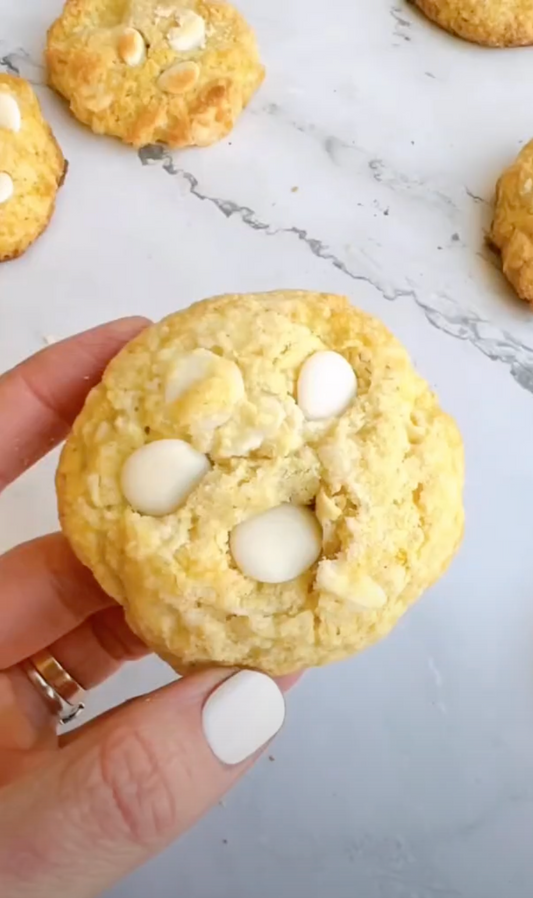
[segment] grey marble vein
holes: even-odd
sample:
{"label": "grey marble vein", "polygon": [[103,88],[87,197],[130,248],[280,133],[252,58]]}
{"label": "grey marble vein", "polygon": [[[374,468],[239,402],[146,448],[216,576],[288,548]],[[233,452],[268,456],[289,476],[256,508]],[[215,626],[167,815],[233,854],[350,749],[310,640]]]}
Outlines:
{"label": "grey marble vein", "polygon": [[413,285],[409,284],[408,289],[389,289],[375,276],[366,275],[354,270],[322,240],[309,234],[307,230],[295,226],[277,228],[259,218],[252,208],[237,203],[232,200],[209,195],[202,191],[198,180],[192,173],[180,168],[176,165],[170,152],[161,146],[149,146],[140,150],[138,155],[143,166],[159,163],[168,175],[179,178],[187,184],[191,195],[214,206],[227,218],[238,217],[247,227],[271,237],[281,234],[290,234],[305,245],[313,255],[331,265],[352,280],[370,284],[388,303],[407,298],[413,301],[423,313],[428,323],[441,332],[456,339],[466,341],[491,360],[506,365],[515,381],[524,389],[533,394],[533,349],[515,339],[510,333],[501,330],[473,310],[463,307],[444,293],[436,293],[427,299],[422,297]]}
{"label": "grey marble vein", "polygon": [[[265,114],[318,142],[332,163],[337,167],[346,171],[352,170],[357,173],[364,167],[368,168],[374,181],[393,193],[403,193],[427,206],[438,206],[450,213],[457,212],[463,201],[465,195],[475,203],[488,203],[486,199],[475,194],[465,186],[443,184],[440,189],[436,189],[433,184],[423,179],[410,177],[389,165],[386,160],[371,153],[358,145],[353,141],[348,141],[337,135],[328,132],[311,122],[302,123],[297,121],[277,102],[270,102],[261,107],[251,110],[252,114]],[[445,192],[448,188],[455,193],[455,198]]]}
{"label": "grey marble vein", "polygon": [[15,54],[11,53],[4,56],[0,56],[0,69],[9,74],[16,75],[16,76],[20,75],[20,70],[14,59],[14,55]]}
{"label": "grey marble vein", "polygon": [[485,198],[475,194],[467,188],[465,188],[465,190],[467,194],[474,202],[479,203],[488,204],[489,200],[485,199]]}
{"label": "grey marble vein", "polygon": [[368,166],[371,172],[373,179],[378,183],[383,184],[395,190],[402,189],[407,191],[421,199],[427,200],[427,195],[432,196],[441,203],[453,210],[458,209],[452,199],[441,191],[430,188],[427,183],[419,179],[410,178],[400,172],[395,171],[389,168],[383,159],[379,158],[373,158],[368,161]]}
{"label": "grey marble vein", "polygon": [[0,70],[16,76],[21,76],[34,85],[42,85],[44,81],[43,66],[31,58],[30,54],[22,48],[17,48],[6,53],[2,52],[2,43],[0,40]]}
{"label": "grey marble vein", "polygon": [[394,21],[394,35],[404,41],[409,42],[411,41],[411,37],[408,32],[408,30],[411,26],[410,20],[406,19],[402,9],[396,5],[390,9],[390,14]]}

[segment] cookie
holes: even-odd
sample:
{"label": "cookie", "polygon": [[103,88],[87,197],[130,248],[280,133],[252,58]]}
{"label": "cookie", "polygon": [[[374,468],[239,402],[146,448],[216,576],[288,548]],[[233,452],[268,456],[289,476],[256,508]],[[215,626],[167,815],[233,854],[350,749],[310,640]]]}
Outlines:
{"label": "cookie", "polygon": [[0,74],[0,262],[16,258],[26,251],[47,227],[54,211],[56,195],[65,173],[65,160],[50,128],[43,117],[38,101],[31,86],[25,80],[6,74]]}
{"label": "cookie", "polygon": [[264,78],[254,34],[241,15],[230,4],[216,0],[67,0],[62,14],[48,32],[47,61],[50,84],[69,101],[73,114],[96,133],[113,135],[136,147],[160,142],[173,147],[206,146],[226,136]]}
{"label": "cookie", "polygon": [[407,608],[443,573],[460,543],[463,527],[463,452],[460,434],[425,382],[414,371],[405,350],[380,322],[352,307],[344,297],[294,291],[259,295],[225,296],[200,303],[146,330],[111,362],[100,385],[92,391],[64,449],[56,477],[61,524],[81,562],[90,567],[103,588],[125,607],[128,622],[144,641],[180,672],[208,665],[248,667],[278,674],[339,659],[361,650],[387,634]]}
{"label": "cookie", "polygon": [[416,5],[432,20],[444,29],[468,41],[492,47],[507,47],[528,45],[533,44],[533,5],[531,0],[479,0],[415,0]]}
{"label": "cookie", "polygon": [[501,254],[504,273],[520,297],[528,302],[533,303],[533,140],[522,149],[515,162],[503,174],[497,184],[494,216],[488,240]]}

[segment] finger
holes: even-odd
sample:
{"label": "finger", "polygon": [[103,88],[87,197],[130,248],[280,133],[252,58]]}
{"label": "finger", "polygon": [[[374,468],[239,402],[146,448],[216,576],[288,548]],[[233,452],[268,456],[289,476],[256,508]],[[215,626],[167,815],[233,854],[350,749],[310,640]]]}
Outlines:
{"label": "finger", "polygon": [[210,671],[190,677],[114,712],[58,755],[55,765],[4,790],[0,807],[0,894],[23,894],[37,898],[52,894],[57,898],[89,898],[98,894],[160,850],[195,823],[199,817],[225,793],[246,770],[283,722],[284,704],[280,688],[264,674],[246,671],[228,677],[228,672]]}
{"label": "finger", "polygon": [[2,435],[2,454],[0,462],[0,491],[64,438],[80,410],[89,391],[100,379],[106,365],[117,352],[150,322],[142,318],[127,318],[107,324],[61,342],[39,353],[0,377],[0,431]]}
{"label": "finger", "polygon": [[0,628],[0,670],[10,667],[48,645],[73,629],[94,613],[114,603],[100,588],[89,571],[76,558],[62,534],[53,534],[21,545],[0,557],[0,581],[2,593],[2,624]]}
{"label": "finger", "polygon": [[[51,653],[71,676],[85,689],[90,689],[102,682],[118,670],[124,662],[136,660],[148,654],[149,650],[132,632],[126,623],[123,610],[117,606],[99,612],[48,648]],[[0,785],[13,779],[18,772],[20,765],[17,753],[41,752],[44,747],[57,745],[56,732],[57,719],[56,714],[20,667],[16,666],[0,673]]]}
{"label": "finger", "polygon": [[126,622],[123,609],[118,607],[111,607],[94,615],[74,630],[50,646],[49,650],[71,676],[85,689],[93,688],[101,683],[117,671],[126,662],[140,659],[149,653],[149,649],[131,630]]}
{"label": "finger", "polygon": [[[117,708],[112,708],[82,726],[72,729],[65,733],[59,733],[58,743],[60,748],[63,749],[82,739],[86,739],[89,734],[94,730],[101,731],[102,724],[110,717],[117,713]],[[274,678],[280,689],[285,693],[292,689],[295,684],[302,678],[304,671],[298,671],[291,674],[281,676]],[[151,693],[137,698],[129,699],[120,706],[122,710],[139,701],[149,702],[152,698]],[[234,671],[230,669],[218,670],[222,681],[233,675]],[[195,674],[188,674],[182,679],[188,682],[191,678],[201,676],[200,672]],[[214,673],[211,669],[208,673]]]}
{"label": "finger", "polygon": [[57,746],[57,738],[56,734],[57,720],[41,695],[32,685],[24,672],[17,667],[5,672],[0,672],[0,786],[14,778],[18,773],[22,756],[34,751]]}

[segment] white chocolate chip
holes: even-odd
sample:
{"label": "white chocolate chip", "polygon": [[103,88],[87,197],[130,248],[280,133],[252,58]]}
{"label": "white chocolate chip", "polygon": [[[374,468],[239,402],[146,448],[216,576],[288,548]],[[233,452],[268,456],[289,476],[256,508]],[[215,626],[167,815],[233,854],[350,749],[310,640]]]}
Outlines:
{"label": "white chocolate chip", "polygon": [[262,583],[283,583],[295,579],[311,567],[319,557],[322,546],[322,534],[320,526],[315,516],[308,508],[289,504],[283,504],[242,522],[233,529],[230,536],[230,548],[236,564],[244,575]]}
{"label": "white chocolate chip", "polygon": [[205,475],[211,466],[208,459],[184,441],[173,439],[164,439],[146,444],[132,453],[123,466],[121,476],[121,488],[126,499],[133,508],[140,513],[155,516],[163,516],[176,510]]}
{"label": "white chocolate chip", "polygon": [[246,456],[251,452],[257,450],[263,443],[265,439],[265,432],[251,428],[240,435],[240,438],[236,438],[230,446],[228,450],[220,452],[220,457],[242,456]]}
{"label": "white chocolate chip", "polygon": [[351,366],[343,356],[333,351],[318,351],[308,358],[302,367],[298,381],[298,404],[308,420],[321,420],[341,415],[349,406],[356,396],[357,386],[356,376]]}
{"label": "white chocolate chip", "polygon": [[195,384],[206,378],[212,369],[214,356],[209,350],[198,349],[179,358],[172,368],[167,378],[165,389],[165,403],[173,403],[183,395]]}
{"label": "white chocolate chip", "polygon": [[340,560],[335,561],[325,560],[320,564],[317,576],[317,587],[336,596],[353,607],[354,611],[363,613],[376,610],[384,606],[387,602],[387,596],[382,587],[371,577],[361,574],[355,575],[350,568],[349,562]]}
{"label": "white chocolate chip", "polygon": [[200,75],[200,68],[197,63],[190,61],[175,64],[163,72],[158,79],[158,84],[161,90],[172,95],[179,95],[185,93],[194,87],[198,80]]}
{"label": "white chocolate chip", "polygon": [[187,52],[198,49],[203,49],[205,45],[206,30],[205,21],[200,15],[191,10],[187,10],[177,16],[178,25],[170,30],[168,34],[168,40],[172,49],[177,52]]}
{"label": "white chocolate chip", "polygon": [[214,431],[228,422],[233,416],[235,408],[245,396],[245,387],[240,369],[232,360],[221,357],[205,349],[198,349],[176,358],[168,374],[165,389],[165,399],[168,404],[174,404],[175,408],[171,412],[183,427],[187,428],[193,443],[200,451],[211,452]]}
{"label": "white chocolate chip", "polygon": [[13,181],[9,174],[4,172],[0,172],[0,204],[7,202],[12,196],[14,192],[14,186]]}
{"label": "white chocolate chip", "polygon": [[217,377],[223,379],[227,388],[228,399],[233,403],[242,399],[245,393],[245,389],[241,371],[233,361],[223,358],[208,350],[200,348],[181,356],[172,367],[166,381],[165,394],[165,402],[172,403],[179,399],[196,384],[210,377]]}
{"label": "white chocolate chip", "polygon": [[5,129],[14,132],[19,132],[21,127],[21,116],[20,109],[16,100],[12,95],[5,92],[0,92],[0,129]]}
{"label": "white chocolate chip", "polygon": [[[230,360],[224,359],[224,367],[219,363],[223,360],[219,360],[218,372],[219,376],[223,376],[227,384],[232,403],[236,403],[243,399],[245,395],[245,385],[241,371],[237,364]],[[224,370],[224,375],[221,374]]]}
{"label": "white chocolate chip", "polygon": [[106,94],[99,92],[93,94],[87,93],[85,97],[85,104],[89,111],[97,113],[101,112],[110,107],[113,101],[113,97],[112,94]]}
{"label": "white chocolate chip", "polygon": [[132,27],[126,27],[120,36],[118,42],[118,51],[121,58],[128,66],[135,67],[141,64],[146,59],[146,47],[144,39],[141,33],[136,29]]}

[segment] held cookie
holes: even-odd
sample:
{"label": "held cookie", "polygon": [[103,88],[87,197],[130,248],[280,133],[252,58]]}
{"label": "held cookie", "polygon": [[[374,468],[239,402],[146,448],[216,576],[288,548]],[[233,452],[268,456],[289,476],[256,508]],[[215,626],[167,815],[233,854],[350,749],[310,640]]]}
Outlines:
{"label": "held cookie", "polygon": [[522,149],[515,162],[503,174],[497,183],[495,210],[488,241],[501,253],[504,273],[520,297],[528,302],[533,303],[533,140]]}
{"label": "held cookie", "polygon": [[46,228],[53,214],[57,191],[62,182],[65,171],[65,160],[50,128],[44,119],[38,101],[32,88],[25,80],[6,74],[0,74],[0,262],[16,258],[26,251]]}
{"label": "held cookie", "polygon": [[498,47],[520,46],[533,44],[533,3],[529,0],[415,0],[416,5],[431,19],[444,29],[466,40],[487,46]]}
{"label": "held cookie", "polygon": [[62,526],[78,557],[91,568],[103,588],[124,606],[132,629],[181,673],[203,665],[244,666],[278,674],[339,659],[359,651],[386,635],[409,606],[443,573],[459,545],[463,529],[463,448],[457,428],[411,365],[406,352],[380,322],[355,309],[343,297],[293,291],[258,295],[224,296],[195,305],[146,330],[111,362],[100,385],[92,391],[63,452],[56,478]]}
{"label": "held cookie", "polygon": [[228,134],[264,77],[254,34],[240,14],[230,4],[217,0],[67,0],[62,14],[48,32],[47,56],[50,84],[69,101],[73,114],[95,132],[115,136],[136,147],[159,142],[173,147],[204,146],[211,144]]}

